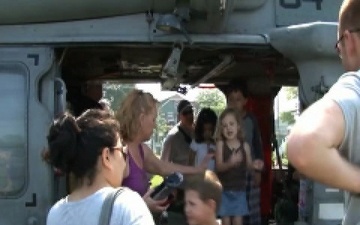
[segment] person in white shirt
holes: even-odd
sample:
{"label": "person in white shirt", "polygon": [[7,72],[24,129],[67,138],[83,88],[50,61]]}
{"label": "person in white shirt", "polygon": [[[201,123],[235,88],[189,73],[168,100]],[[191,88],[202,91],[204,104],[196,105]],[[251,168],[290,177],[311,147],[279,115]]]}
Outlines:
{"label": "person in white shirt", "polygon": [[[195,138],[190,145],[190,147],[195,153],[195,166],[201,165],[205,158],[209,154],[214,154],[216,147],[214,139],[214,135],[217,122],[217,115],[212,109],[208,108],[203,108],[199,113],[196,121],[195,128]],[[208,169],[214,171],[215,169],[215,160],[211,159],[208,163]]]}
{"label": "person in white shirt", "polygon": [[[77,184],[73,191],[67,196],[56,203],[50,210],[47,217],[46,225],[75,225],[79,224],[94,225],[99,224],[99,219],[104,201],[108,194],[114,192],[116,187],[120,186],[124,177],[128,173],[126,157],[127,159],[127,153],[121,143],[119,133],[119,123],[108,111],[91,109],[86,111],[76,119],[71,114],[65,114],[55,120],[50,129],[48,136],[48,159],[51,165],[66,174],[70,173],[76,178]],[[137,193],[129,189],[125,188],[115,199],[110,220],[110,225],[155,225],[151,214],[145,203]]]}

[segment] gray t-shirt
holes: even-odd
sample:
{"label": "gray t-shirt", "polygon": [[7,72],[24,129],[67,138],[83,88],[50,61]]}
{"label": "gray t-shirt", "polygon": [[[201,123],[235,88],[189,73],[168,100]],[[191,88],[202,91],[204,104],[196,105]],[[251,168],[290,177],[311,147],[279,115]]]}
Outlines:
{"label": "gray t-shirt", "polygon": [[[69,202],[66,197],[58,201],[51,209],[47,217],[47,225],[77,225],[81,224],[92,225],[98,225],[102,205],[108,193],[109,193],[115,190],[110,187],[106,187],[99,190],[93,194],[81,200]],[[135,192],[126,188],[117,198],[114,203],[110,225],[154,225],[154,221],[150,212],[142,198]]]}
{"label": "gray t-shirt", "polygon": [[[192,139],[192,135],[187,131],[183,129],[184,133],[185,131],[187,135],[187,137],[179,130],[179,124],[178,124],[170,130],[164,141],[163,148],[165,148],[165,146],[169,146],[170,150],[169,161],[177,164],[184,165],[192,165],[190,162],[190,155],[192,151],[190,147],[190,146]],[[188,136],[189,140],[187,140]]]}
{"label": "gray t-shirt", "polygon": [[[352,163],[360,166],[360,148],[359,150],[360,142],[360,71],[356,72],[351,72],[343,74],[324,97],[334,100],[340,107],[343,113],[345,122],[345,135],[342,143],[339,149],[342,155]],[[360,224],[360,196],[350,193],[345,193],[345,216],[343,222],[344,225],[351,225]]]}

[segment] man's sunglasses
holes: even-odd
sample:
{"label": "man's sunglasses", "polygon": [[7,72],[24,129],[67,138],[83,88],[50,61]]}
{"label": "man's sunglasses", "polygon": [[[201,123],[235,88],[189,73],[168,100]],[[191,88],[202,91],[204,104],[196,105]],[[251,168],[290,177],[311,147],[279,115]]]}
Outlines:
{"label": "man's sunglasses", "polygon": [[[335,45],[335,49],[339,52],[340,52],[339,50],[339,46],[340,42],[344,39],[344,32],[339,38],[336,43]],[[349,34],[350,33],[360,32],[360,28],[356,28],[348,30]]]}

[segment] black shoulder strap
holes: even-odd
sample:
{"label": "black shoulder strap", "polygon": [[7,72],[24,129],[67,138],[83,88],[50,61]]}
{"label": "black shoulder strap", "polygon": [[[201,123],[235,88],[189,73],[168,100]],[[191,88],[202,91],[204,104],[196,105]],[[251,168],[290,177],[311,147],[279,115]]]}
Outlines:
{"label": "black shoulder strap", "polygon": [[192,138],[183,130],[184,129],[179,126],[178,127],[178,130],[182,133],[184,137],[186,142],[190,145],[192,141]]}
{"label": "black shoulder strap", "polygon": [[124,188],[119,188],[115,190],[107,195],[103,203],[99,219],[98,225],[109,225],[110,223],[111,216],[114,203],[116,199],[124,190]]}

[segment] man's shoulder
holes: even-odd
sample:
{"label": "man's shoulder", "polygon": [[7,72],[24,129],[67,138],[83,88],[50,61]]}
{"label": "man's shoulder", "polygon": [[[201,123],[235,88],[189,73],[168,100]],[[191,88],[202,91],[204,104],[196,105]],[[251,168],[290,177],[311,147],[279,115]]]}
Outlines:
{"label": "man's shoulder", "polygon": [[254,114],[255,113],[249,112],[251,111],[246,111],[246,115],[245,115],[244,119],[248,119],[246,118],[253,120],[257,119],[256,118]]}
{"label": "man's shoulder", "polygon": [[179,127],[180,126],[176,125],[170,129],[167,135],[168,136],[177,136],[180,132]]}
{"label": "man's shoulder", "polygon": [[[340,101],[345,100],[343,99],[348,100],[349,98],[356,99],[358,99],[353,97],[359,95],[360,95],[360,71],[354,71],[350,72],[346,72],[341,76],[339,78],[330,89],[325,96],[325,99],[330,99],[334,100],[339,103]],[[339,93],[343,93],[340,96]]]}
{"label": "man's shoulder", "polygon": [[342,84],[351,85],[358,85],[360,82],[360,70],[358,71],[350,71],[343,74],[342,74],[334,85],[333,87],[337,87],[339,85],[344,85]]}
{"label": "man's shoulder", "polygon": [[251,126],[251,127],[257,124],[257,120],[254,114],[253,113],[248,111],[247,113],[246,111],[246,115],[243,118],[243,122],[245,125],[246,126]]}
{"label": "man's shoulder", "polygon": [[178,136],[179,131],[178,126],[179,125],[176,125],[170,129],[167,134],[164,140],[164,141],[168,141],[172,139],[177,136]]}

